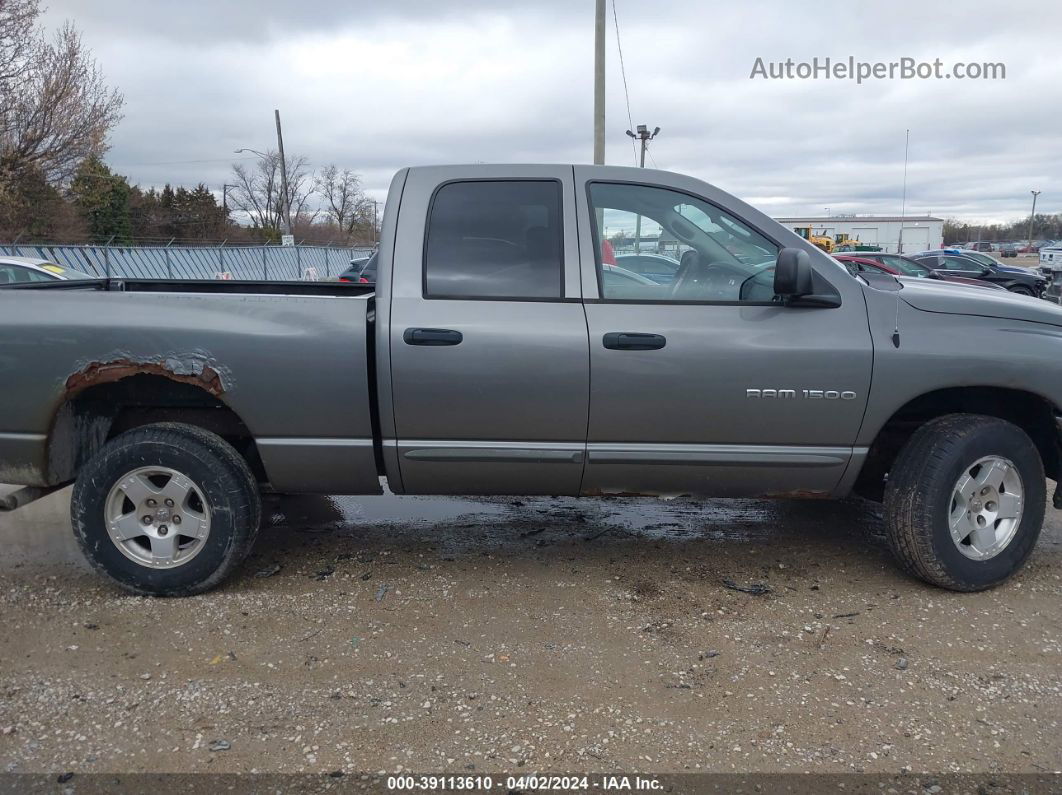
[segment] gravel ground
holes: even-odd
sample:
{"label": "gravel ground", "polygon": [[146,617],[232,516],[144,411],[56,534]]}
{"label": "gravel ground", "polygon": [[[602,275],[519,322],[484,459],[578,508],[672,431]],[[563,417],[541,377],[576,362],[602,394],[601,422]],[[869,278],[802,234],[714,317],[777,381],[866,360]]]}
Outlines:
{"label": "gravel ground", "polygon": [[68,491],[0,519],[6,550],[0,569],[0,761],[8,772],[435,772],[610,771],[1038,773],[1062,770],[1062,513],[1052,510],[1034,558],[1015,580],[991,592],[963,596],[931,588],[899,574],[882,542],[879,508],[864,502],[457,500],[382,497],[271,499],[257,549],[236,577],[213,594],[177,601],[126,596],[89,571],[78,556],[65,515]]}

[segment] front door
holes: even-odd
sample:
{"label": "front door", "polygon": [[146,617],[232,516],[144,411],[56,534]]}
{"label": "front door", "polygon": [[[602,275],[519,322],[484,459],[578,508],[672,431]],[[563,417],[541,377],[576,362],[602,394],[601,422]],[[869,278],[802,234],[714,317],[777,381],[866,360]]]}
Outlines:
{"label": "front door", "polygon": [[505,167],[503,178],[467,179],[467,172],[442,168],[411,171],[401,207],[394,257],[390,326],[391,388],[396,438],[384,442],[394,446],[404,492],[427,494],[578,494],[584,461],[589,385],[588,340],[584,313],[580,298],[572,168],[529,168],[524,179],[518,167]]}
{"label": "front door", "polygon": [[[754,213],[766,227],[766,219],[718,191],[711,202],[694,192],[701,182],[671,188],[597,179],[577,167],[580,197],[587,197],[579,212],[594,238],[584,238],[584,287],[591,359],[590,417],[584,494],[695,494],[715,496],[826,496],[837,486],[852,458],[854,444],[870,388],[872,352],[865,305],[858,283],[824,254],[811,255],[823,290],[835,291],[841,305],[829,308],[789,308],[773,298],[773,267],[780,245],[742,218]],[[601,241],[607,236],[619,262],[639,223],[643,235],[657,235],[676,264],[675,277],[667,283],[618,277],[600,262]]]}

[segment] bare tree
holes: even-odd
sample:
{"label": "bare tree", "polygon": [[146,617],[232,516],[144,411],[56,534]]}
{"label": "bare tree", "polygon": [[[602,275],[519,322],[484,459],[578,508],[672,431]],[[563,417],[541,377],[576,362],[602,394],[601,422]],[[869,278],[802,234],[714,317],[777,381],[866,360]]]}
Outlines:
{"label": "bare tree", "polygon": [[371,222],[372,202],[365,195],[361,187],[360,177],[348,169],[340,171],[335,164],[330,164],[323,169],[315,185],[317,192],[326,201],[329,220],[338,226],[346,236],[352,236],[356,228]]}
{"label": "bare tree", "polygon": [[31,40],[35,22],[40,13],[38,0],[0,0],[0,83],[6,83],[19,77],[26,70],[28,61],[25,43]]}
{"label": "bare tree", "polygon": [[[234,163],[232,167],[233,181],[237,187],[229,195],[233,206],[249,215],[253,224],[263,229],[278,231],[282,225],[284,205],[282,199],[280,168],[281,160],[278,152],[270,150],[251,167],[241,163]],[[318,213],[310,208],[309,201],[314,181],[305,156],[287,157],[287,171],[288,193],[293,223],[297,218],[311,224]]]}
{"label": "bare tree", "polygon": [[[106,85],[102,73],[73,26],[68,23],[50,40],[35,32],[16,44],[25,53],[12,61],[19,77],[0,81],[0,158],[10,166],[39,171],[50,184],[62,183],[71,177],[81,162],[91,155],[100,155],[105,149],[105,136],[121,118],[122,94]],[[27,15],[36,11],[36,3],[23,0],[0,0],[20,13],[6,18],[14,35],[25,35]]]}

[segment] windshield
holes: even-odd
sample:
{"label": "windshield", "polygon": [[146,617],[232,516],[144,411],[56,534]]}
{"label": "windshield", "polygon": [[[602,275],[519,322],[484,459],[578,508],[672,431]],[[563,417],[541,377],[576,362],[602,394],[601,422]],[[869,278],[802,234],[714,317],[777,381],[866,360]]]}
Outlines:
{"label": "windshield", "polygon": [[886,264],[892,265],[904,275],[912,276],[922,278],[927,277],[931,272],[929,268],[906,259],[898,257],[889,260]]}
{"label": "windshield", "polygon": [[73,269],[51,263],[41,263],[38,267],[43,270],[65,279],[96,279],[100,277],[77,270]]}

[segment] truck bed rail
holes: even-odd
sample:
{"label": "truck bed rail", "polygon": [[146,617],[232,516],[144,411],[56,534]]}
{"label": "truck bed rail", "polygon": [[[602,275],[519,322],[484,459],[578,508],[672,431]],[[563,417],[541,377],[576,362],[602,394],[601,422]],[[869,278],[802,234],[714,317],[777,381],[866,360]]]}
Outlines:
{"label": "truck bed rail", "polygon": [[143,292],[172,292],[226,294],[247,294],[325,296],[362,296],[375,292],[375,285],[343,282],[277,281],[247,280],[191,280],[102,278],[96,279],[61,280],[0,285],[0,290],[37,290],[41,289]]}

